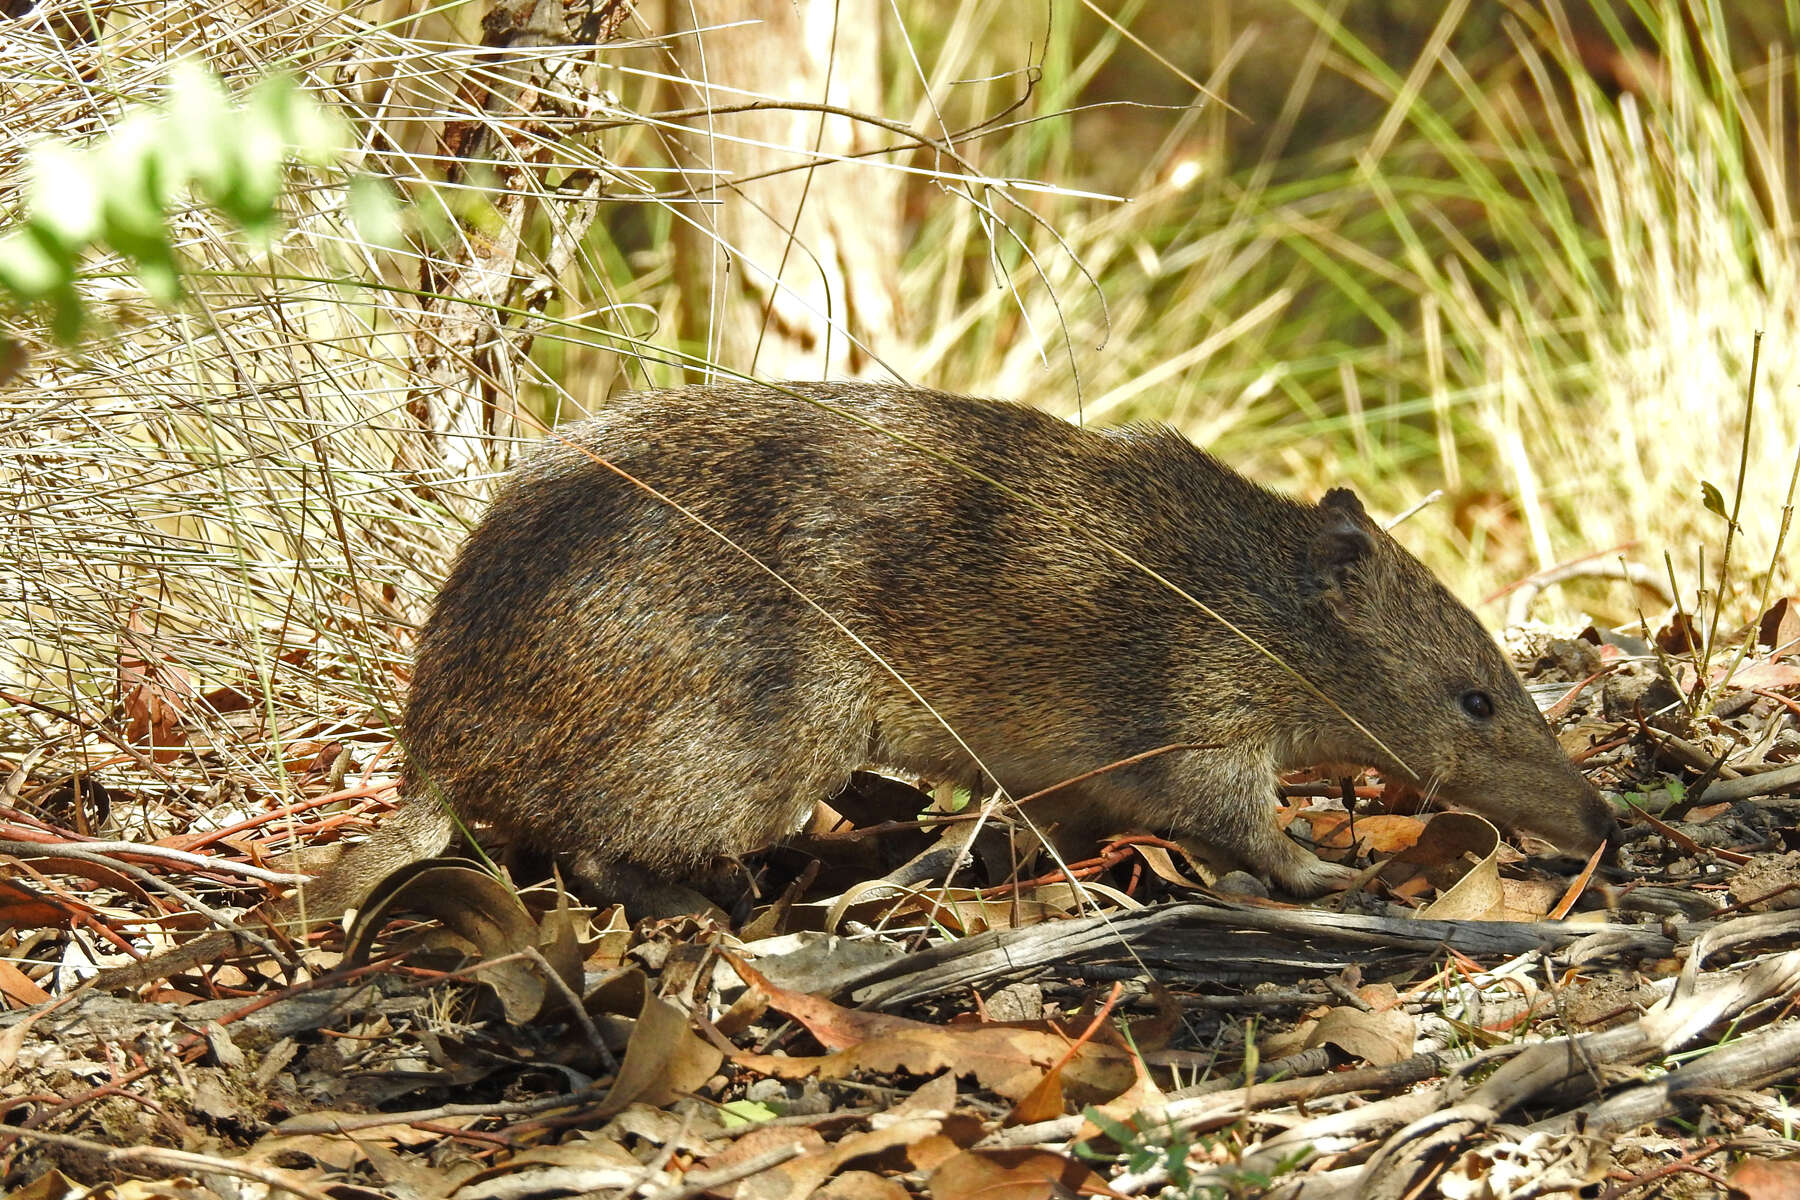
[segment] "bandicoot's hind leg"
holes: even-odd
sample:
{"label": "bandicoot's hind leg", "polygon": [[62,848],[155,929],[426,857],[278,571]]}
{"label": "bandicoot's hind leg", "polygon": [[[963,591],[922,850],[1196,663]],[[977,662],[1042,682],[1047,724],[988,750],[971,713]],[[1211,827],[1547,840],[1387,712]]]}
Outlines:
{"label": "bandicoot's hind leg", "polygon": [[634,920],[653,919],[693,914],[711,916],[723,922],[729,920],[723,910],[699,891],[661,877],[633,863],[604,859],[591,852],[582,852],[570,857],[569,866],[579,888],[597,902],[622,904],[628,916]]}

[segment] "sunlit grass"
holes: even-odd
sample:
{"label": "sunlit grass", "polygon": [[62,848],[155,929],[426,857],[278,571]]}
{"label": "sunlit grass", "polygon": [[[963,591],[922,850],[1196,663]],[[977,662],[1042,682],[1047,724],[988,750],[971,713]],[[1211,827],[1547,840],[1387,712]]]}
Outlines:
{"label": "sunlit grass", "polygon": [[[1622,60],[1644,65],[1635,91],[1609,91],[1589,77],[1566,27],[1531,5],[1513,8],[1502,45],[1459,50],[1462,6],[1451,6],[1419,62],[1387,63],[1310,0],[1292,0],[1316,30],[1282,119],[1309,103],[1303,91],[1326,72],[1348,78],[1388,107],[1375,126],[1336,143],[1295,148],[1287,159],[1223,163],[1167,142],[1129,208],[1084,208],[1054,223],[1109,299],[1104,320],[1069,261],[1052,290],[1023,292],[1036,330],[1073,311],[1073,355],[1090,419],[1169,419],[1258,477],[1312,492],[1346,480],[1391,512],[1443,487],[1448,496],[1408,526],[1407,539],[1467,593],[1486,593],[1537,567],[1632,541],[1646,562],[1670,548],[1691,587],[1699,553],[1725,532],[1700,503],[1702,479],[1727,488],[1735,471],[1752,333],[1766,329],[1761,385],[1771,397],[1751,435],[1744,533],[1752,562],[1768,561],[1800,421],[1793,163],[1795,74],[1783,42],[1762,53],[1726,45],[1717,13],[1704,4],[1641,5],[1657,38],[1651,47],[1616,46]],[[1054,395],[1064,412],[1077,408],[1067,367],[1017,332],[999,293],[951,294],[935,252],[912,264],[938,333],[918,359],[930,379],[1012,395]],[[1632,614],[1634,600],[1619,588],[1575,594],[1617,620]],[[1056,134],[1042,129],[1014,145],[1030,161],[1055,161]]]}

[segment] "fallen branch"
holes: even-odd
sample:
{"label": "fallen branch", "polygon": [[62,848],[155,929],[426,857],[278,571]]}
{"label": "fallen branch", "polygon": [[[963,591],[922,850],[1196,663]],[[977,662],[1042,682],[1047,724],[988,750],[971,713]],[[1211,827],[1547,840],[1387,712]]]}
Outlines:
{"label": "fallen branch", "polygon": [[1509,958],[1534,952],[1559,952],[1570,965],[1672,955],[1676,943],[1658,928],[1631,926],[1588,927],[1560,922],[1485,922],[1356,915],[1306,909],[1264,908],[1209,900],[1167,905],[1138,912],[1048,922],[1033,926],[997,930],[873,965],[840,984],[855,1003],[868,1008],[890,1008],[965,988],[987,986],[1052,966],[1065,973],[1081,964],[1127,962],[1147,970],[1202,972],[1214,981],[1310,979],[1369,962],[1374,953],[1386,968],[1400,969],[1409,958],[1429,959],[1449,950],[1474,958]]}
{"label": "fallen branch", "polygon": [[1791,1020],[1747,1035],[1674,1070],[1659,1079],[1530,1126],[1530,1130],[1559,1134],[1579,1131],[1594,1137],[1627,1130],[1676,1114],[1724,1089],[1755,1089],[1800,1072],[1800,1020]]}
{"label": "fallen branch", "polygon": [[1726,803],[1800,790],[1800,762],[1772,770],[1716,781],[1706,788],[1702,797],[1702,803]]}
{"label": "fallen branch", "polygon": [[1335,1196],[1396,1197],[1409,1194],[1447,1146],[1462,1146],[1513,1109],[1556,1089],[1600,1090],[1620,1070],[1660,1058],[1691,1042],[1707,1029],[1769,1000],[1791,1000],[1800,990],[1800,951],[1790,951],[1728,976],[1711,976],[1685,994],[1680,992],[1659,1003],[1635,1023],[1600,1032],[1553,1039],[1526,1047],[1475,1087],[1465,1091],[1459,1077],[1422,1090],[1296,1125],[1263,1143],[1243,1159],[1247,1169],[1267,1169],[1300,1147],[1322,1148],[1321,1143],[1345,1145],[1399,1125],[1359,1173],[1334,1172],[1329,1187],[1320,1180],[1295,1181],[1294,1191],[1278,1194],[1310,1200],[1329,1200]]}

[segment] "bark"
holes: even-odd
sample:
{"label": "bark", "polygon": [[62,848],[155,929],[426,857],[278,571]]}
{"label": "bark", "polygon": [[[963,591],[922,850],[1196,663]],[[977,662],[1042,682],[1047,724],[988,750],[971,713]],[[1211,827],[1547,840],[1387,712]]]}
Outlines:
{"label": "bark", "polygon": [[667,13],[681,85],[675,102],[684,109],[713,110],[689,119],[678,149],[693,199],[676,210],[677,275],[682,285],[681,337],[690,348],[725,370],[765,378],[837,378],[883,374],[875,356],[891,351],[899,329],[898,272],[901,238],[900,176],[875,160],[834,161],[891,141],[883,131],[838,115],[783,105],[820,106],[878,114],[881,106],[880,31],[884,7],[876,0],[668,0]]}

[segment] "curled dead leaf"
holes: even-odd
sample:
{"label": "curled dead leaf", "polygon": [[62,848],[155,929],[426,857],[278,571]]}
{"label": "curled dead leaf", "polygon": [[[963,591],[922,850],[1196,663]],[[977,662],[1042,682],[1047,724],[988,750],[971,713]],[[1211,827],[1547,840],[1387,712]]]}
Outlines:
{"label": "curled dead leaf", "polygon": [[1486,819],[1469,813],[1446,812],[1433,815],[1415,844],[1395,856],[1381,873],[1396,891],[1417,893],[1416,881],[1421,879],[1437,890],[1437,898],[1414,915],[1431,919],[1511,920],[1499,874],[1500,835]]}
{"label": "curled dead leaf", "polygon": [[477,977],[497,994],[510,1021],[521,1023],[537,1018],[553,994],[562,993],[548,984],[535,960],[515,957],[528,950],[538,951],[570,989],[579,992],[582,981],[581,955],[565,905],[551,912],[541,927],[510,887],[482,869],[464,861],[438,858],[414,863],[388,876],[363,905],[350,932],[344,961],[351,966],[366,962],[374,937],[396,912],[417,911],[437,918],[467,944],[476,959],[494,964]]}
{"label": "curled dead leaf", "polygon": [[700,1087],[717,1071],[725,1056],[693,1032],[686,1012],[655,993],[648,978],[638,975],[643,998],[617,1077],[597,1112],[603,1116],[619,1112],[635,1101],[658,1107]]}

